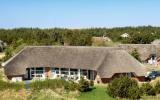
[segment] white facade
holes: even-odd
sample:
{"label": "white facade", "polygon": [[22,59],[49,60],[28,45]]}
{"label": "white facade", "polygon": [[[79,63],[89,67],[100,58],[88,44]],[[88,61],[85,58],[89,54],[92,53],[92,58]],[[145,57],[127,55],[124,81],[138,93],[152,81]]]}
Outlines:
{"label": "white facade", "polygon": [[157,59],[156,58],[154,59],[152,58],[148,60],[148,64],[157,66]]}
{"label": "white facade", "polygon": [[22,81],[22,77],[12,77],[11,81],[14,82],[21,82]]}
{"label": "white facade", "polygon": [[[62,68],[52,67],[48,69],[50,69],[49,72],[46,72],[44,67],[40,67],[38,68],[27,68],[30,70],[28,70],[29,72],[26,71],[26,73],[25,77],[29,79],[42,80],[47,78],[51,79],[62,78],[60,79],[72,80],[76,81],[80,80],[81,76],[82,76],[86,79],[90,80],[94,80],[94,71],[92,70],[81,69],[67,68]],[[49,74],[49,77],[46,77],[46,74]]]}
{"label": "white facade", "polygon": [[125,33],[121,35],[122,38],[126,38],[130,36],[129,35],[128,33]]}

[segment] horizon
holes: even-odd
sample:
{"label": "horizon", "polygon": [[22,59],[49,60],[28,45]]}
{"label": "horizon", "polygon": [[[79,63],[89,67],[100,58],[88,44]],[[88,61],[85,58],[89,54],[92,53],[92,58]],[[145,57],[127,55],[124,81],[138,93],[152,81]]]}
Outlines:
{"label": "horizon", "polygon": [[147,25],[145,26],[128,26],[114,27],[92,27],[78,28],[72,28],[58,27],[48,27],[50,28],[44,27],[46,28],[38,27],[22,27],[8,28],[0,28],[1,29],[7,30],[18,29],[43,29],[41,30],[46,29],[64,29],[75,30],[88,29],[104,29],[102,28],[107,29],[121,28],[134,28],[147,27],[151,27],[155,28],[153,27],[160,28],[160,26],[155,26]]}
{"label": "horizon", "polygon": [[149,1],[143,0],[140,1],[138,0],[131,1],[125,0],[118,1],[114,0],[83,0],[77,1],[71,0],[65,1],[67,0],[44,0],[46,1],[40,0],[24,0],[26,1],[18,0],[11,1],[7,0],[1,0],[0,3],[0,11],[2,15],[0,17],[0,28],[3,29],[27,28],[35,28],[46,29],[57,28],[78,29],[99,28],[111,28],[132,27],[147,26],[160,27],[160,22],[158,19],[160,18],[160,14],[158,13],[160,9],[160,1],[156,0]]}

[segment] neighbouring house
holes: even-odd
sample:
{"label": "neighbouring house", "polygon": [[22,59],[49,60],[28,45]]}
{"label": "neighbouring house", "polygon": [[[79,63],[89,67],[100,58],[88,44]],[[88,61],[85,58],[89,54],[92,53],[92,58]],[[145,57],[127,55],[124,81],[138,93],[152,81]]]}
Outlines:
{"label": "neighbouring house", "polygon": [[147,60],[148,62],[148,64],[156,66],[159,66],[160,64],[160,55],[159,57],[155,54],[151,54]]}
{"label": "neighbouring house", "polygon": [[157,64],[157,55],[155,54],[150,54],[150,55],[146,60],[148,64],[157,66],[158,62]]}
{"label": "neighbouring house", "polygon": [[134,50],[136,49],[138,52],[140,56],[141,61],[144,62],[148,62],[149,59],[152,58],[151,55],[156,55],[156,57],[160,57],[160,44],[152,45],[154,44],[122,44],[118,45],[118,47],[130,53]]}
{"label": "neighbouring house", "polygon": [[122,36],[120,37],[124,38],[128,38],[129,36],[129,34],[127,33],[125,33],[120,35]]}
{"label": "neighbouring house", "polygon": [[108,37],[104,36],[103,36],[101,37],[92,37],[92,46],[104,46],[108,43],[113,41]]}
{"label": "neighbouring house", "polygon": [[0,52],[3,52],[4,50],[7,46],[7,44],[1,40],[0,41]]}
{"label": "neighbouring house", "polygon": [[16,55],[4,63],[2,64],[4,68],[6,76],[11,80],[16,81],[26,80],[39,79],[44,79],[48,78],[52,79],[59,78],[75,80],[75,81],[79,80],[81,76],[84,76],[86,79],[90,80],[94,80],[94,82],[99,83],[106,83],[113,79],[113,78],[118,77],[122,74],[135,78],[140,81],[144,81],[145,79],[145,67],[128,53],[125,51],[118,48],[108,47],[94,47],[74,46],[30,46],[26,47],[22,50]]}
{"label": "neighbouring house", "polygon": [[157,40],[152,41],[151,44],[160,44],[160,39],[155,39]]}

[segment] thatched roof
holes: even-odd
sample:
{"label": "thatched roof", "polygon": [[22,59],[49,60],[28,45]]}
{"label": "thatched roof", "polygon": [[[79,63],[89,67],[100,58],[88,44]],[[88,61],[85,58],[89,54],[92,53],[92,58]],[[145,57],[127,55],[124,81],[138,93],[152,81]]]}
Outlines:
{"label": "thatched roof", "polygon": [[106,56],[103,63],[102,62],[101,68],[100,66],[98,70],[101,77],[101,78],[112,77],[115,73],[119,73],[132,72],[136,75],[139,76],[144,76],[145,74],[145,67],[138,61],[134,58],[128,53],[126,51],[120,50],[116,50],[112,51],[109,51]]}
{"label": "thatched roof", "polygon": [[98,74],[102,77],[108,78],[112,76],[114,73],[125,72],[135,72],[135,74],[139,76],[143,76],[145,72],[144,67],[143,65],[142,65],[136,60],[126,52],[122,50],[119,50],[119,48],[98,47],[93,47],[65,46],[31,46],[23,49],[20,53],[13,57],[8,61],[4,64],[5,72],[8,76],[11,75],[20,75],[25,74],[26,68],[33,67],[51,67],[70,68],[79,68],[84,69],[97,70]]}
{"label": "thatched roof", "polygon": [[150,56],[152,54],[156,54],[157,58],[158,57],[160,56],[160,44],[152,45],[154,44],[122,44],[117,47],[119,47],[124,50],[125,50],[130,53],[135,49],[137,49],[137,50],[140,55],[140,57],[142,61],[146,61]]}

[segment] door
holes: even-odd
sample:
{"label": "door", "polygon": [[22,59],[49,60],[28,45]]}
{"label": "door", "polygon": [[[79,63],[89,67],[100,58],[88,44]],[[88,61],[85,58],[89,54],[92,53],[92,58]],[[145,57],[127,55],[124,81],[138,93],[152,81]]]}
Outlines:
{"label": "door", "polygon": [[28,79],[26,80],[30,79],[30,68],[27,68],[26,70],[25,79]]}

